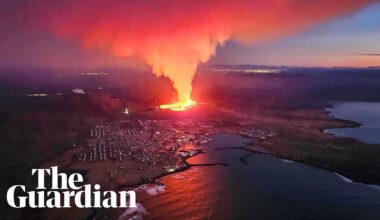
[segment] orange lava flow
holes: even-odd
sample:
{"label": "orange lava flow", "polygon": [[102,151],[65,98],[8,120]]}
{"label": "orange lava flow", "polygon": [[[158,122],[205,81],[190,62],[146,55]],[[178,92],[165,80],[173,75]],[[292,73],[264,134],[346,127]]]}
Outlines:
{"label": "orange lava flow", "polygon": [[169,104],[163,104],[158,107],[161,109],[168,109],[174,111],[184,111],[189,109],[197,105],[197,102],[192,100],[189,100],[185,102],[177,102]]}

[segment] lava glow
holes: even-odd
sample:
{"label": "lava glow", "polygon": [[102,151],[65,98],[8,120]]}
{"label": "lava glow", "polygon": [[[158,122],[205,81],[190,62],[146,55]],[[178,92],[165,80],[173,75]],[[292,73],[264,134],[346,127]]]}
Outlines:
{"label": "lava glow", "polygon": [[275,39],[302,31],[312,26],[355,11],[370,4],[375,0],[284,0],[179,0],[172,1],[168,0],[83,0],[79,1],[73,0],[58,1],[44,0],[35,1],[29,0],[21,8],[21,14],[26,16],[22,19],[27,24],[36,28],[51,32],[61,38],[81,41],[84,48],[97,48],[109,52],[118,57],[127,57],[132,56],[142,59],[150,66],[155,75],[170,78],[178,95],[178,103],[167,105],[162,105],[161,108],[169,108],[173,110],[184,110],[196,104],[191,100],[192,82],[199,64],[207,62],[216,52],[217,47],[232,39],[238,42],[252,44]]}
{"label": "lava glow", "polygon": [[197,104],[198,103],[192,100],[190,100],[186,102],[179,102],[168,104],[164,104],[159,106],[159,108],[164,109],[169,109],[173,111],[184,111],[196,106]]}

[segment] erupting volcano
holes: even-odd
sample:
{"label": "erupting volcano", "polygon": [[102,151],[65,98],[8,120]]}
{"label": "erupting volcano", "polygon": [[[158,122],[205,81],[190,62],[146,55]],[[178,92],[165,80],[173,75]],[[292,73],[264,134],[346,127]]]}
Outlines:
{"label": "erupting volcano", "polygon": [[115,56],[122,57],[134,56],[143,60],[150,66],[155,75],[170,78],[178,95],[178,103],[163,105],[159,107],[175,110],[185,110],[197,103],[191,100],[192,83],[198,64],[207,62],[216,52],[216,48],[230,39],[240,42],[253,44],[258,42],[276,39],[285,36],[301,31],[311,26],[354,11],[375,1],[373,0],[326,0],[310,1],[288,0],[242,0],[238,1],[220,0],[187,0],[169,1],[165,0],[147,1],[128,1],[116,0],[110,1],[94,0],[73,1],[75,0],[59,1],[40,0],[42,1],[27,1],[21,8],[25,23],[30,26],[49,31],[60,37],[79,40],[85,48],[98,48],[112,52]]}

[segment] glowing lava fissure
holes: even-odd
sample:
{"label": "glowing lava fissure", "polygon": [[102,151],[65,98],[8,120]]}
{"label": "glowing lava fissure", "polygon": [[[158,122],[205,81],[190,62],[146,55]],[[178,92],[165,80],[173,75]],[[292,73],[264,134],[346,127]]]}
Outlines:
{"label": "glowing lava fissure", "polygon": [[185,102],[177,102],[169,104],[164,104],[159,106],[160,109],[168,109],[174,111],[184,111],[196,106],[197,104],[198,103],[192,100],[189,100]]}

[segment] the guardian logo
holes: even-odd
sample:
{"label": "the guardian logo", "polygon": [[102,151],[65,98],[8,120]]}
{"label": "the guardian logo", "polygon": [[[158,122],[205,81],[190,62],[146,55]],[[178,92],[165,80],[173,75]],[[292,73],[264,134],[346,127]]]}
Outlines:
{"label": "the guardian logo", "polygon": [[[36,174],[38,179],[37,187],[35,191],[27,191],[25,185],[15,185],[9,188],[7,192],[7,201],[10,206],[16,208],[23,208],[27,207],[36,208],[68,208],[72,207],[85,208],[117,208],[136,207],[136,193],[133,191],[122,191],[118,192],[112,191],[100,191],[100,185],[96,184],[92,187],[90,184],[82,185],[83,181],[83,176],[77,172],[68,176],[66,173],[58,173],[58,169],[56,166],[49,169],[32,169],[32,175]],[[47,189],[45,185],[45,174],[51,178],[51,188]]]}

